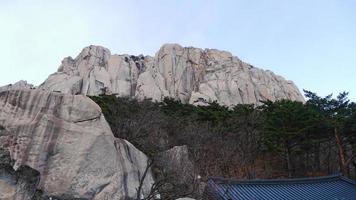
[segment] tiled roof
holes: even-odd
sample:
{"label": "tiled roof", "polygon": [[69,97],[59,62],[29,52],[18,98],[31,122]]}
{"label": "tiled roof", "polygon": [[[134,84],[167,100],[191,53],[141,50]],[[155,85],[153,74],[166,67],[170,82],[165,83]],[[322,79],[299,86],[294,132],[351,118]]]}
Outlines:
{"label": "tiled roof", "polygon": [[217,178],[210,178],[205,189],[204,196],[206,200],[262,200],[284,200],[288,199],[295,200],[356,200],[356,182],[339,175],[334,175],[332,176],[314,178],[290,179],[259,180],[240,181],[236,180]]}

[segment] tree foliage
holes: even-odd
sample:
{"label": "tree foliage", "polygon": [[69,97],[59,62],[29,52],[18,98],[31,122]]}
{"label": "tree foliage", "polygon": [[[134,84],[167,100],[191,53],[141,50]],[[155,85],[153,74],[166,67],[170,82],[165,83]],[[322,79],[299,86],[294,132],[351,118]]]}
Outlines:
{"label": "tree foliage", "polygon": [[157,103],[148,100],[140,101],[112,96],[90,97],[99,104],[116,137],[125,138],[151,157],[157,153],[178,145],[188,145],[189,153],[203,179],[212,176],[218,176],[242,178],[261,178],[292,177],[324,175],[340,172],[351,177],[356,177],[355,167],[356,145],[356,104],[348,100],[348,93],[344,92],[339,94],[334,99],[332,95],[321,97],[311,91],[304,91],[307,99],[305,103],[286,100],[260,102],[259,106],[242,104],[231,107],[223,106],[213,102],[205,106],[196,106],[185,104],[173,99],[166,98],[163,102]]}

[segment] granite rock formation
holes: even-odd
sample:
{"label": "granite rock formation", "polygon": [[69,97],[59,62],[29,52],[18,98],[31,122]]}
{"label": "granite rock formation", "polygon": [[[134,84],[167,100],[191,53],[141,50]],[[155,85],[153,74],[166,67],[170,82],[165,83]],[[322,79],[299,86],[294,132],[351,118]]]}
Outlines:
{"label": "granite rock formation", "polygon": [[139,99],[150,98],[155,101],[160,101],[165,97],[171,97],[180,100],[185,103],[198,104],[215,101],[228,106],[240,103],[257,103],[261,100],[268,100],[289,99],[299,101],[304,101],[303,97],[292,81],[288,81],[270,71],[259,69],[242,61],[228,52],[211,49],[202,49],[191,47],[183,47],[177,44],[164,44],[154,57],[146,56],[112,55],[108,49],[98,46],[91,46],[84,48],[80,54],[74,59],[70,57],[64,59],[57,72],[51,75],[39,88],[47,90],[73,94],[98,95],[103,93],[129,97],[134,97]]}
{"label": "granite rock formation", "polygon": [[180,185],[181,188],[185,188],[185,192],[194,191],[194,184],[197,184],[197,175],[194,166],[193,162],[189,158],[188,146],[184,145],[182,146],[176,146],[172,148],[162,152],[158,153],[155,159],[156,163],[155,162],[156,167],[163,169],[167,173],[171,176],[172,180],[176,186]]}
{"label": "granite rock formation", "polygon": [[[227,106],[242,103],[252,103],[257,104],[262,100],[271,100],[288,99],[304,102],[303,97],[293,82],[286,80],[270,71],[259,69],[242,61],[228,52],[211,49],[202,49],[191,47],[185,47],[175,44],[167,44],[162,46],[155,56],[112,55],[108,49],[98,46],[88,46],[75,58],[68,57],[63,60],[57,72],[51,75],[36,89],[25,81],[21,81],[14,84],[0,87],[0,148],[8,150],[11,156],[6,168],[0,168],[0,184],[8,189],[5,193],[0,187],[0,195],[6,195],[11,199],[29,199],[35,188],[41,191],[38,198],[66,199],[121,200],[135,197],[139,181],[146,168],[148,157],[127,141],[114,137],[99,107],[84,95],[114,94],[118,96],[141,99],[148,98],[154,101],[161,101],[167,96],[187,103],[202,105],[214,101]],[[157,166],[171,174],[175,174],[174,181],[183,186],[196,178],[193,163],[189,160],[187,146],[179,146],[161,153],[156,160],[158,160]],[[38,179],[22,179],[24,166],[28,166],[40,174]],[[143,183],[143,195],[148,193],[154,181],[150,169]]]}
{"label": "granite rock formation", "polygon": [[[10,90],[0,92],[0,147],[9,151],[11,156],[15,161],[13,167],[18,170],[20,166],[26,165],[38,171],[41,178],[38,187],[46,196],[61,197],[65,199],[78,198],[100,200],[105,199],[120,200],[135,197],[140,177],[146,168],[147,157],[126,140],[114,138],[110,128],[101,112],[101,108],[88,98],[82,95],[75,95],[36,90]],[[143,194],[147,193],[153,182],[151,172],[149,172],[143,184]]]}

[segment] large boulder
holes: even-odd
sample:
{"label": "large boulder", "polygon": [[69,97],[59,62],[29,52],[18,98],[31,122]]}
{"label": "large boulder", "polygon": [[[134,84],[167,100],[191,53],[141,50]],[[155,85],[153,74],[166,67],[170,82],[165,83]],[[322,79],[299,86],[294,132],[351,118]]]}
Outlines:
{"label": "large boulder", "polygon": [[40,87],[42,89],[74,94],[98,95],[103,93],[110,94],[117,94],[118,96],[133,97],[140,99],[147,98],[157,101],[161,101],[166,97],[174,98],[186,103],[199,105],[214,101],[227,106],[243,103],[248,104],[252,103],[257,104],[262,100],[272,100],[287,99],[299,101],[304,101],[303,97],[292,81],[286,80],[270,71],[259,69],[242,61],[228,52],[211,49],[202,49],[191,47],[183,47],[177,44],[166,44],[161,47],[154,57],[146,56],[112,55],[108,49],[98,46],[87,46],[74,60],[70,57],[64,59],[57,72],[51,75]]}
{"label": "large boulder", "polygon": [[[199,176],[196,171],[193,162],[189,158],[188,146],[184,145],[182,146],[176,146],[172,148],[162,152],[158,153],[155,157],[155,168],[158,169],[156,173],[157,180],[161,180],[165,179],[169,184],[167,184],[167,188],[162,189],[172,191],[175,195],[180,196],[182,195],[199,196],[199,188],[198,190],[199,182]],[[174,189],[168,188],[173,184]]]}
{"label": "large boulder", "polygon": [[[146,168],[147,157],[127,141],[115,138],[101,111],[100,107],[87,97],[82,95],[75,95],[37,90],[11,90],[0,92],[0,126],[2,130],[0,136],[0,148],[6,149],[10,152],[11,158],[15,160],[13,167],[17,170],[21,165],[26,165],[36,170],[42,175],[38,187],[46,196],[63,197],[60,199],[71,199],[78,198],[100,200],[105,199],[120,200],[135,197],[139,181]],[[143,183],[143,194],[147,193],[153,182],[152,175],[149,171]]]}
{"label": "large boulder", "polygon": [[176,146],[172,148],[165,151],[161,152],[156,155],[155,160],[156,161],[155,165],[160,168],[166,173],[171,175],[174,180],[175,184],[186,185],[184,184],[189,184],[189,186],[193,186],[192,184],[198,175],[196,174],[193,162],[189,159],[189,156],[188,147],[185,145],[181,146]]}

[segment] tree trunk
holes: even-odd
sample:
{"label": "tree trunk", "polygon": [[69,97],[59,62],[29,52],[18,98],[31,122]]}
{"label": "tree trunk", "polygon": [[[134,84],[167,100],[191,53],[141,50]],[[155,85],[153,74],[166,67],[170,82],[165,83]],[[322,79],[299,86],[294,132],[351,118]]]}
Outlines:
{"label": "tree trunk", "polygon": [[337,127],[334,127],[334,133],[337,146],[338,147],[339,163],[340,170],[343,175],[348,176],[348,163],[346,162],[345,155],[345,151],[343,145],[342,140],[338,131]]}
{"label": "tree trunk", "polygon": [[327,163],[328,167],[327,165],[328,173],[329,175],[331,172],[331,170],[332,166],[330,166],[331,162],[330,159],[331,161],[331,149],[332,151],[331,145],[332,147],[331,143],[331,139],[329,139],[328,142],[328,152],[327,161],[328,165]]}
{"label": "tree trunk", "polygon": [[321,170],[320,161],[320,143],[318,142],[315,146],[315,158],[316,170],[319,171]]}
{"label": "tree trunk", "polygon": [[290,152],[291,154],[289,146],[287,143],[286,148],[286,159],[287,163],[288,177],[291,178],[292,176],[292,170],[291,157]]}

